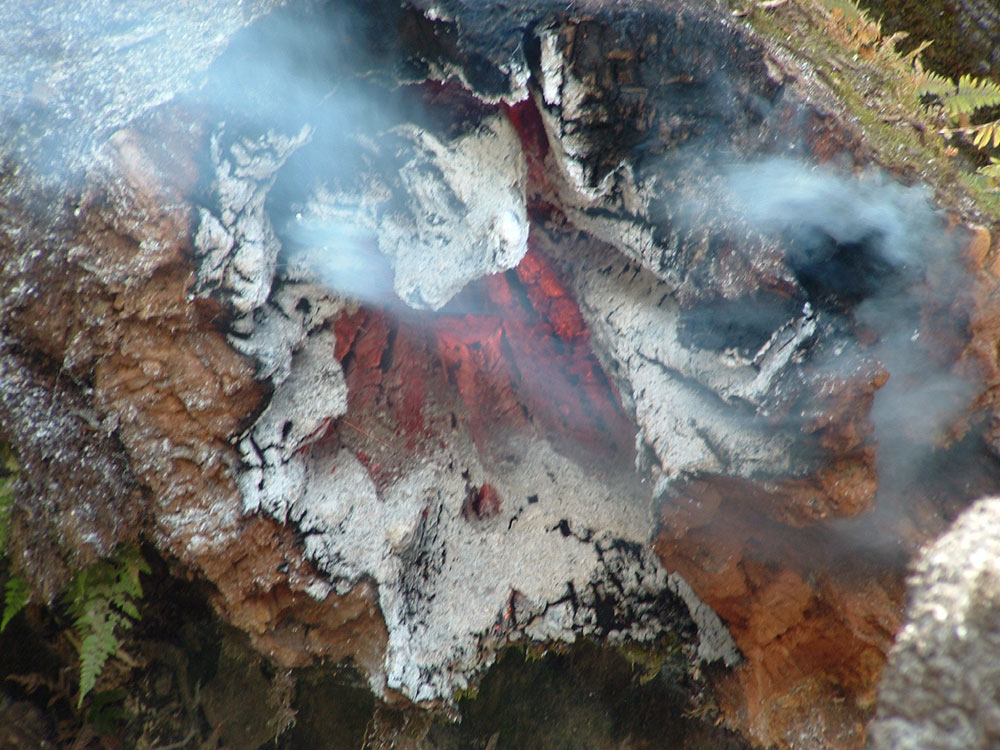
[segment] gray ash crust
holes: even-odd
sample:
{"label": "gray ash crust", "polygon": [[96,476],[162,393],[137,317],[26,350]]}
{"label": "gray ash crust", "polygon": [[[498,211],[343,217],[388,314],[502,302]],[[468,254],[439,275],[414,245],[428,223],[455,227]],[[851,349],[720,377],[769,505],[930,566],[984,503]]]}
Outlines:
{"label": "gray ash crust", "polygon": [[[693,593],[682,599],[645,543],[653,525],[649,493],[638,478],[608,478],[574,465],[536,435],[525,435],[512,453],[525,458],[499,466],[479,453],[470,434],[448,418],[463,407],[453,395],[429,394],[422,410],[441,438],[417,450],[415,458],[378,456],[392,467],[393,481],[377,485],[352,448],[358,435],[340,426],[336,443],[311,444],[347,410],[347,394],[329,323],[338,313],[355,309],[357,291],[321,261],[324,246],[386,259],[384,275],[366,273],[360,301],[399,309],[399,296],[411,307],[439,307],[470,280],[517,265],[527,245],[525,166],[516,134],[499,108],[446,83],[392,90],[386,83],[403,70],[395,53],[351,67],[331,93],[308,78],[302,93],[313,99],[290,112],[280,105],[278,126],[259,111],[228,111],[224,100],[207,156],[214,178],[203,187],[195,249],[200,266],[198,291],[226,301],[235,316],[228,335],[234,347],[255,359],[274,389],[271,401],[238,443],[245,468],[238,476],[246,513],[264,513],[300,529],[306,554],[324,575],[311,589],[319,599],[363,580],[374,580],[390,635],[384,675],[370,675],[375,690],[394,689],[417,701],[446,700],[491,662],[502,645],[522,639],[569,641],[582,637],[651,642],[670,632],[689,645],[690,658],[736,660],[739,655],[717,621],[700,617],[717,646],[700,648],[688,612]],[[466,505],[470,487],[496,487],[500,512],[471,520]],[[245,97],[265,101],[278,81],[249,79]],[[470,237],[499,237],[499,242],[468,243]],[[413,266],[408,244],[426,260]],[[409,237],[407,242],[385,246],[392,236]],[[227,82],[229,61],[217,73]],[[346,101],[349,118],[337,110]]]}
{"label": "gray ash crust", "polygon": [[909,581],[906,623],[897,637],[880,687],[878,712],[870,728],[868,746],[874,750],[932,750],[992,748],[1000,741],[1000,708],[996,693],[1000,656],[1000,547],[996,532],[1000,518],[1000,502],[995,496],[978,502],[961,515],[949,531],[924,551],[914,566]]}

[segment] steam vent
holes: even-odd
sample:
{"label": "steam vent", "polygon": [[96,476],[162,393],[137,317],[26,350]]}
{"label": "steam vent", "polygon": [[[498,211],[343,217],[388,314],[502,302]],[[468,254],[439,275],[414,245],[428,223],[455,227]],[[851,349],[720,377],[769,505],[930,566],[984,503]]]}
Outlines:
{"label": "steam vent", "polygon": [[[1000,747],[1000,499],[1000,349],[1000,203],[990,137],[978,137],[1000,95],[988,78],[991,47],[959,87],[921,63],[925,37],[897,35],[845,0],[338,0],[154,0],[10,2],[0,5],[0,578],[5,590],[0,655],[0,748],[356,748],[533,750],[597,748],[966,749]],[[966,26],[1000,28],[1000,9],[971,1],[945,4]]]}

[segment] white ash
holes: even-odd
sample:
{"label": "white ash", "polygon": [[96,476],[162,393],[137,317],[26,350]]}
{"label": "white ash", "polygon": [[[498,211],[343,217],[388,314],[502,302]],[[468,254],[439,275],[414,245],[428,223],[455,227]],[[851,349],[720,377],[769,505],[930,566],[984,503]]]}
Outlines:
{"label": "white ash", "polygon": [[[683,599],[647,545],[655,523],[651,488],[635,475],[600,477],[555,452],[547,442],[529,435],[511,439],[509,460],[486,462],[463,426],[442,428],[451,412],[429,396],[421,408],[443,439],[394,461],[391,481],[378,485],[343,435],[310,448],[310,443],[346,411],[347,393],[331,333],[324,325],[341,309],[340,296],[352,294],[368,303],[392,304],[365,263],[358,284],[348,289],[334,282],[329,266],[351,262],[351,254],[377,252],[391,266],[393,295],[412,307],[438,309],[472,280],[514,267],[526,253],[525,163],[517,134],[506,118],[498,113],[447,139],[412,125],[394,127],[388,140],[367,144],[367,169],[350,177],[352,184],[331,182],[316,186],[296,220],[308,242],[295,248],[275,282],[278,242],[265,211],[266,196],[283,159],[307,137],[239,141],[226,152],[220,133],[212,141],[218,181],[219,211],[203,212],[196,245],[202,257],[201,291],[218,290],[239,314],[229,338],[235,347],[259,361],[259,373],[276,386],[270,404],[239,442],[245,466],[238,478],[245,513],[262,513],[295,526],[303,536],[304,550],[333,589],[342,593],[363,579],[376,582],[389,639],[383,674],[370,675],[373,690],[394,689],[416,701],[449,700],[489,663],[504,643],[525,638],[568,641],[587,635],[647,642],[690,626]],[[501,501],[497,513],[470,517],[467,498],[488,483]],[[396,173],[385,171],[386,156],[400,166]],[[318,584],[316,594],[324,597],[330,588]]]}
{"label": "white ash", "polygon": [[648,468],[658,480],[658,492],[674,479],[701,474],[721,474],[751,478],[763,475],[790,476],[809,468],[797,465],[792,449],[798,437],[796,430],[780,431],[767,422],[767,414],[782,398],[781,383],[788,378],[788,370],[797,366],[800,347],[816,334],[807,310],[790,318],[751,359],[732,352],[683,347],[678,336],[680,310],[667,285],[645,269],[607,247],[585,238],[575,242],[559,233],[546,241],[546,247],[559,262],[573,265],[572,285],[583,315],[593,335],[595,350],[603,357],[640,429],[637,441],[651,450],[657,459]]}
{"label": "white ash", "polygon": [[[724,200],[728,189],[718,166],[707,163],[713,156],[698,153],[695,148],[679,149],[660,162],[646,162],[640,171],[625,157],[604,175],[594,173],[593,130],[606,126],[591,104],[593,88],[570,72],[555,32],[541,33],[541,62],[539,88],[535,100],[550,148],[546,160],[552,193],[544,199],[558,206],[570,222],[576,227],[605,242],[669,285],[668,291],[676,296],[703,300],[707,297],[706,278],[691,279],[692,262],[710,266],[711,291],[729,298],[741,296],[757,285],[755,279],[762,276],[793,282],[777,243],[767,240],[739,219],[737,212],[720,213],[716,204]],[[745,240],[736,244],[746,267],[739,274],[712,266],[711,238],[728,235]]]}
{"label": "white ash", "polygon": [[714,610],[700,599],[685,579],[676,573],[670,573],[667,584],[685,603],[698,629],[698,657],[705,663],[721,662],[728,667],[737,666],[743,658],[728,629]]}
{"label": "white ash", "polygon": [[539,84],[542,95],[541,101],[536,100],[552,151],[550,155],[559,169],[552,174],[560,172],[565,176],[565,185],[577,195],[562,195],[564,206],[591,205],[608,194],[610,175],[600,182],[587,167],[584,158],[590,153],[591,145],[573,133],[574,128],[566,126],[571,123],[585,122],[590,118],[585,105],[592,92],[588,87],[572,75],[567,68],[564,53],[560,48],[559,34],[555,31],[539,33],[541,54]]}
{"label": "white ash", "polygon": [[411,124],[397,126],[392,132],[399,166],[396,174],[387,174],[384,167],[375,167],[371,173],[357,175],[352,185],[321,185],[297,218],[302,235],[313,243],[297,255],[297,264],[312,264],[320,278],[343,294],[378,304],[392,302],[372,280],[370,252],[365,247],[366,232],[392,267],[394,294],[414,309],[439,309],[472,280],[515,267],[527,251],[528,226],[525,203],[525,162],[516,131],[506,117],[498,114],[489,116],[469,131],[448,139]]}
{"label": "white ash", "polygon": [[238,351],[256,360],[258,364],[257,378],[268,379],[277,387],[290,376],[293,352],[300,348],[309,333],[318,329],[345,309],[346,303],[323,288],[307,282],[297,283],[288,280],[286,275],[285,281],[275,288],[268,302],[253,313],[234,320],[229,337],[230,344]]}
{"label": "white ash", "polygon": [[334,356],[335,338],[332,332],[323,330],[307,338],[305,344],[293,357],[290,374],[276,389],[268,405],[246,437],[239,444],[241,456],[247,468],[237,480],[243,497],[244,512],[254,512],[261,508],[282,521],[288,508],[303,492],[306,484],[304,459],[297,453],[309,439],[314,439],[333,420],[347,411],[347,390],[340,364]]}
{"label": "white ash", "polygon": [[280,247],[264,205],[269,190],[278,171],[290,154],[308,140],[310,130],[305,127],[296,135],[290,136],[269,132],[255,139],[237,138],[226,146],[225,130],[221,128],[210,137],[210,152],[215,171],[214,187],[217,198],[217,214],[203,207],[199,209],[199,223],[193,241],[196,256],[200,259],[198,293],[215,291],[223,296],[238,314],[247,314],[262,306],[270,293]]}
{"label": "white ash", "polygon": [[[304,535],[307,554],[342,592],[365,576],[378,583],[380,603],[390,635],[385,667],[388,686],[417,701],[448,699],[477,672],[492,661],[497,643],[524,638],[571,641],[583,635],[598,634],[612,640],[652,641],[672,626],[663,619],[662,596],[668,588],[667,575],[647,546],[653,519],[648,489],[634,480],[600,480],[551,450],[546,442],[525,438],[516,451],[520,458],[490,470],[483,466],[465,434],[451,434],[445,448],[410,468],[380,494],[368,472],[351,451],[311,455],[307,460],[305,490],[287,513]],[[489,482],[503,500],[495,517],[470,520],[462,509],[470,488]],[[602,618],[601,605],[617,618],[611,627]],[[280,507],[268,506],[265,512],[282,512]]]}
{"label": "white ash", "polygon": [[525,163],[517,133],[506,117],[498,114],[483,122],[476,130],[448,143],[412,125],[400,129],[413,144],[413,154],[399,172],[400,185],[409,202],[404,211],[391,211],[379,229],[379,248],[394,261],[396,293],[412,307],[438,309],[470,281],[517,266],[527,250],[528,229],[525,202]]}

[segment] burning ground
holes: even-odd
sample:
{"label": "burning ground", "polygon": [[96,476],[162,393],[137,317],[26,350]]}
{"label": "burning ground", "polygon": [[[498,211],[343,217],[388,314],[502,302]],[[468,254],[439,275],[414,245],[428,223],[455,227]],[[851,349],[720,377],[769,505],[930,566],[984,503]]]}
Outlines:
{"label": "burning ground", "polygon": [[[80,94],[60,89],[39,45],[27,64],[41,81],[10,109],[3,288],[3,433],[27,466],[11,559],[51,598],[74,560],[92,559],[141,534],[177,567],[210,583],[214,607],[279,666],[351,658],[380,699],[445,708],[511,644],[557,644],[588,637],[616,645],[674,642],[728,721],[756,742],[793,747],[859,747],[902,610],[904,561],[974,497],[995,484],[992,408],[996,369],[991,237],[964,196],[934,191],[874,147],[808,65],[717,6],[678,2],[654,5],[296,4],[234,16],[226,45],[201,40],[175,60],[177,77],[105,88],[82,65]],[[126,57],[145,43],[175,49],[156,24],[197,41],[207,19],[125,15],[102,50]],[[82,478],[72,522],[59,488],[88,450],[108,458],[110,468]],[[57,451],[23,404],[37,400],[66,437]],[[105,104],[80,130],[65,126],[96,87]]]}

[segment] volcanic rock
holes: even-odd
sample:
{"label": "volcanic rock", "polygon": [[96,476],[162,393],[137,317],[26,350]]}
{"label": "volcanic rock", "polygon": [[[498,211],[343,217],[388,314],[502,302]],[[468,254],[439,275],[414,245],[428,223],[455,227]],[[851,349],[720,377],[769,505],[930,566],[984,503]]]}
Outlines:
{"label": "volcanic rock", "polygon": [[[220,0],[183,11],[157,4],[70,14],[82,31],[71,38],[58,14],[43,16],[35,36],[17,8],[0,11],[0,27],[23,56],[3,61],[0,79],[17,96],[3,111],[0,285],[0,436],[15,447],[22,467],[11,560],[51,602],[74,567],[142,536],[182,573],[207,582],[215,609],[281,667],[350,658],[382,700],[448,707],[510,644],[571,642],[586,637],[617,645],[675,642],[693,675],[707,674],[723,718],[758,743],[792,747],[859,747],[901,613],[904,558],[995,476],[996,429],[981,417],[998,402],[994,217],[979,213],[951,171],[927,171],[927,186],[871,133],[827,81],[828,64],[773,42],[767,23],[834,23],[799,7],[759,9],[755,26],[720,3],[389,3],[298,3],[237,9]],[[152,59],[169,61],[170,75],[149,72]],[[886,723],[897,710],[887,683]]]}

